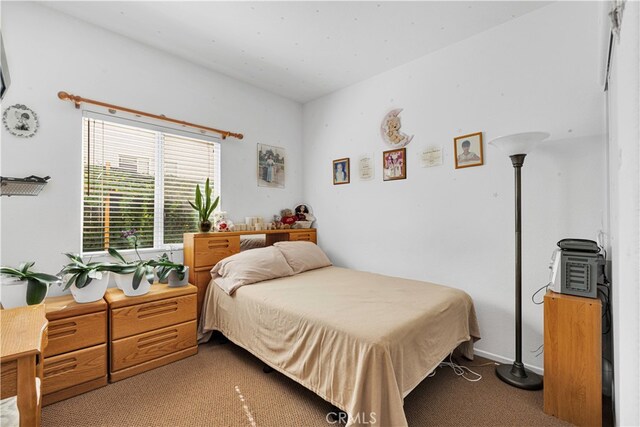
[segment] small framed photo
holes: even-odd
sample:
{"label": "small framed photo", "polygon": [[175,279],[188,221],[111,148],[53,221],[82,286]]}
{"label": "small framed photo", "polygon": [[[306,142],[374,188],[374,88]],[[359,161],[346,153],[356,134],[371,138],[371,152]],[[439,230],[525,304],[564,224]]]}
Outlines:
{"label": "small framed photo", "polygon": [[257,144],[258,150],[258,160],[257,164],[258,186],[262,187],[283,188],[285,187],[285,149],[280,147],[271,146],[263,144]]}
{"label": "small framed photo", "polygon": [[350,158],[343,158],[341,159],[333,160],[333,185],[348,184],[350,181]]}
{"label": "small framed photo", "polygon": [[456,169],[483,165],[483,149],[482,132],[465,135],[454,138],[455,164]]}
{"label": "small framed photo", "polygon": [[383,152],[383,180],[386,181],[404,179],[406,179],[406,148],[400,148],[402,149],[389,150]]}

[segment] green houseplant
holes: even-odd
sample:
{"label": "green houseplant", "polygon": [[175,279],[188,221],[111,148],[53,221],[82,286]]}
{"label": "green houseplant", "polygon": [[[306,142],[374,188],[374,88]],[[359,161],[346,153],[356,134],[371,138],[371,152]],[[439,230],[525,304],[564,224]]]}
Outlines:
{"label": "green houseplant", "polygon": [[2,283],[2,304],[4,308],[12,308],[26,305],[33,305],[41,303],[47,295],[49,287],[52,283],[61,282],[58,276],[49,274],[36,272],[30,269],[36,262],[25,262],[20,264],[18,268],[4,267],[0,267],[0,275],[4,276]]}
{"label": "green houseplant", "polygon": [[208,232],[211,228],[211,223],[209,220],[210,215],[215,209],[218,206],[220,197],[218,195],[212,202],[212,189],[210,186],[210,181],[207,177],[205,184],[205,191],[204,200],[199,184],[196,186],[195,195],[195,202],[188,201],[192,208],[198,212],[199,220],[199,229],[203,232]]}
{"label": "green houseplant", "polygon": [[153,264],[156,268],[156,273],[158,277],[158,281],[161,283],[169,283],[169,287],[177,287],[186,285],[188,281],[189,267],[182,264],[172,262],[166,253],[163,253]]}
{"label": "green houseplant", "polygon": [[117,286],[128,296],[134,296],[143,295],[149,292],[151,284],[153,283],[153,274],[154,260],[142,260],[138,251],[138,234],[137,229],[133,228],[124,232],[120,235],[133,244],[138,261],[128,261],[114,248],[109,248],[107,253],[120,262],[110,267],[110,271],[116,273],[115,277]]}
{"label": "green houseplant", "polygon": [[118,266],[110,263],[92,262],[85,263],[79,255],[70,253],[64,253],[71,261],[63,267],[59,274],[63,277],[64,286],[64,290],[70,289],[75,300],[79,303],[85,303],[97,301],[104,297],[109,281],[109,273]]}

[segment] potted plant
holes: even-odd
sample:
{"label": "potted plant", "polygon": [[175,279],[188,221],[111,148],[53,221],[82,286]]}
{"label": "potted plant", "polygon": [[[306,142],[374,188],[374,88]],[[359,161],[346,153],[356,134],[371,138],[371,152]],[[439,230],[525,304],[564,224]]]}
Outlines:
{"label": "potted plant", "polygon": [[134,246],[135,252],[138,258],[138,261],[127,261],[116,249],[112,248],[108,249],[109,254],[121,263],[109,266],[110,271],[116,273],[115,278],[117,286],[128,296],[137,296],[147,294],[154,279],[153,268],[154,260],[142,260],[138,251],[138,234],[136,228],[131,229],[123,232],[121,236],[131,242]]}
{"label": "potted plant", "polygon": [[109,272],[115,268],[113,264],[107,263],[93,262],[85,263],[79,255],[68,253],[64,253],[71,261],[63,267],[59,274],[63,276],[64,290],[70,289],[75,301],[79,303],[87,303],[97,301],[104,297],[109,281]]}
{"label": "potted plant", "polygon": [[165,253],[159,257],[159,259],[152,264],[156,267],[156,273],[158,277],[158,281],[161,283],[168,283],[170,287],[179,287],[188,285],[189,267],[182,264],[175,263],[170,260],[166,253]]}
{"label": "potted plant", "polygon": [[2,282],[2,304],[5,309],[28,305],[33,305],[41,303],[47,295],[49,287],[52,283],[56,283],[61,280],[58,276],[42,273],[32,271],[31,268],[36,262],[26,262],[21,264],[17,269],[10,267],[0,267],[0,273],[3,277]]}
{"label": "potted plant", "polygon": [[210,186],[210,181],[208,177],[205,183],[205,195],[204,200],[198,183],[195,192],[195,203],[188,201],[192,208],[198,212],[199,220],[199,228],[201,232],[208,232],[211,228],[211,223],[209,220],[210,215],[218,205],[220,197],[218,196],[212,203],[211,197],[212,193],[212,189]]}

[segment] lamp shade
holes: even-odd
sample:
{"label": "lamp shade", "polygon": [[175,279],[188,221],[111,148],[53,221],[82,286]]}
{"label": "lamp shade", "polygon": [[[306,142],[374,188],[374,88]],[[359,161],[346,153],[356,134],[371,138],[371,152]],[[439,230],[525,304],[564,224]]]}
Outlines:
{"label": "lamp shade", "polygon": [[546,132],[526,132],[524,133],[519,133],[496,138],[490,141],[489,144],[497,147],[509,156],[520,154],[527,154],[540,142],[548,138],[550,134]]}

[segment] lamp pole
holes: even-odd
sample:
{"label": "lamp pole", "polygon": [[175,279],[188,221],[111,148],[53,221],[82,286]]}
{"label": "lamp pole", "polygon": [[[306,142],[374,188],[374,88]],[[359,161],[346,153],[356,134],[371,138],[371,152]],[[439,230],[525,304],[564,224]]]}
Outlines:
{"label": "lamp pole", "polygon": [[524,389],[531,390],[537,390],[542,388],[543,384],[542,377],[530,371],[526,370],[522,361],[522,253],[521,248],[522,244],[521,225],[521,169],[523,165],[526,154],[515,154],[510,156],[514,168],[515,190],[515,303],[516,325],[515,323],[516,351],[515,361],[512,366],[505,365],[501,365],[496,368],[496,375],[503,381],[513,386]]}

